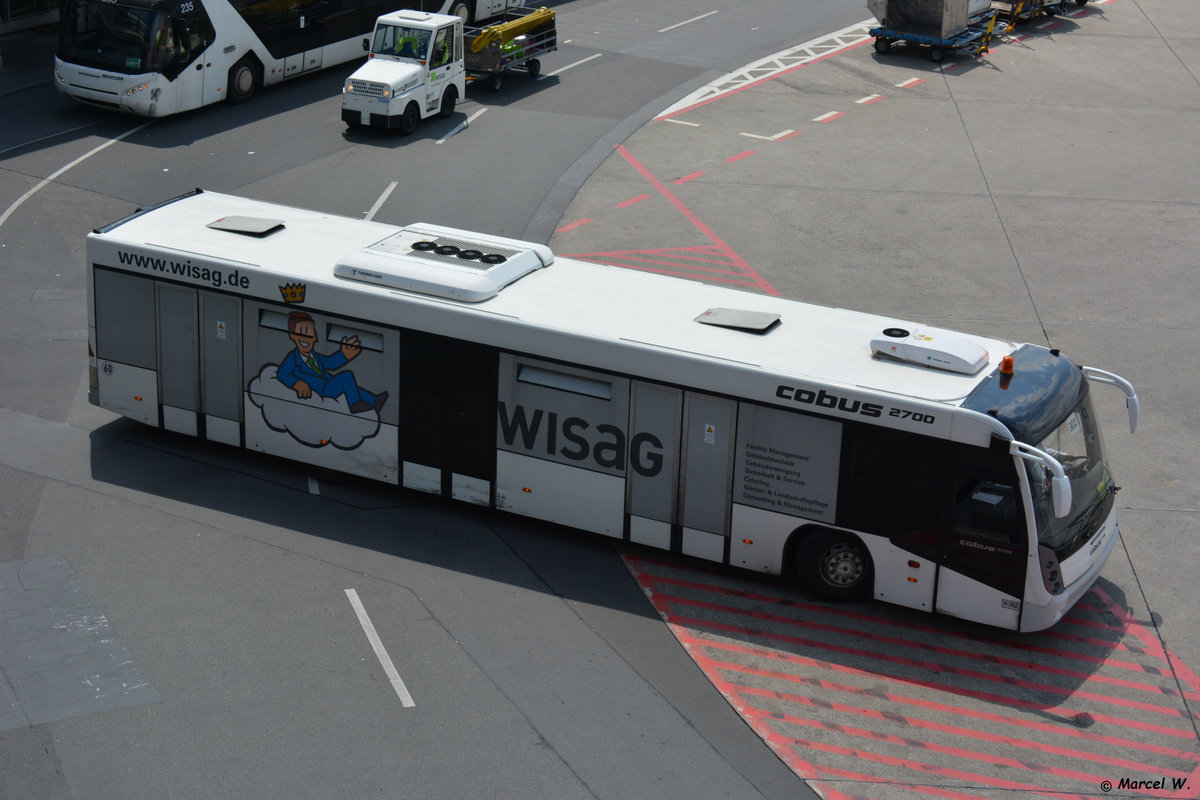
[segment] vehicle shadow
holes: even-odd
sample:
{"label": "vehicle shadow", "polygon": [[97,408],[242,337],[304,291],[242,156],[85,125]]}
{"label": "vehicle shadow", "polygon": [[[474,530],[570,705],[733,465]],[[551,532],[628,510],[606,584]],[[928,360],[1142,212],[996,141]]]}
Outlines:
{"label": "vehicle shadow", "polygon": [[[90,466],[91,476],[102,483],[356,547],[494,581],[511,582],[540,591],[653,618],[654,613],[636,592],[629,592],[629,574],[617,556],[612,540],[375,481],[159,430],[122,417],[91,431]],[[514,572],[513,553],[523,566]]]}

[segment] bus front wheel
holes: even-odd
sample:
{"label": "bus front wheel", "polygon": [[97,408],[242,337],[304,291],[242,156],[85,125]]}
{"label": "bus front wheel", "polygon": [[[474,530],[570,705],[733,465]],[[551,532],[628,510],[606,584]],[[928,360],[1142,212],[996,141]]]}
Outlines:
{"label": "bus front wheel", "polygon": [[228,88],[226,98],[230,103],[241,103],[250,99],[257,91],[261,85],[260,70],[256,60],[248,56],[238,62],[230,69],[228,77]]}
{"label": "bus front wheel", "polygon": [[802,583],[805,587],[822,598],[837,601],[861,600],[869,596],[872,588],[872,566],[870,556],[864,544],[855,536],[840,531],[820,531],[810,536],[798,550],[796,569]]}

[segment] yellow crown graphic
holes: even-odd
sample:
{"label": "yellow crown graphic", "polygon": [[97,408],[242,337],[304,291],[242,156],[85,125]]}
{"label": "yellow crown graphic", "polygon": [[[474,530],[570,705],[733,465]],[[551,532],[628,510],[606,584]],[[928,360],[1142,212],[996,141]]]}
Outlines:
{"label": "yellow crown graphic", "polygon": [[293,283],[283,285],[279,287],[282,296],[285,303],[303,303],[305,298],[306,285],[301,283]]}

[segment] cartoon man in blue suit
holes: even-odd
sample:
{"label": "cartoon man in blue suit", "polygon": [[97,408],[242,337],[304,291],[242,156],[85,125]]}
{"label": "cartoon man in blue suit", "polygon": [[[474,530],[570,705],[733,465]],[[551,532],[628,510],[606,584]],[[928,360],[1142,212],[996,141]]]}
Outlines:
{"label": "cartoon man in blue suit", "polygon": [[377,395],[358,387],[352,371],[335,372],[362,353],[358,336],[343,337],[339,350],[324,356],[313,349],[318,340],[315,321],[305,312],[293,312],[288,319],[289,336],[296,346],[282,361],[277,369],[277,378],[282,384],[295,391],[298,398],[307,399],[314,395],[334,399],[344,394],[350,411],[356,414],[371,410],[380,411],[387,400],[388,392],[382,392]]}

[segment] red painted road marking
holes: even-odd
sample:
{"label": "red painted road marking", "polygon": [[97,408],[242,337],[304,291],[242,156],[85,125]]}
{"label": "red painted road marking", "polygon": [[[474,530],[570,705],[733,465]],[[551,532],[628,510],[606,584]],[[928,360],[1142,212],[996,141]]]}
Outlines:
{"label": "red painted road marking", "polygon": [[[1067,632],[1071,626],[1082,626],[1092,622],[1071,615],[1056,628],[1039,633],[1039,639],[1062,640],[1076,646],[1093,646],[1107,651],[1131,652],[1128,645],[1108,639],[1077,635]],[[1038,645],[1031,642],[1023,642],[1021,651],[1121,668],[1144,673],[1150,669],[1145,665],[1105,658],[1082,652]],[[838,607],[793,601],[788,607],[795,609],[816,612],[846,620],[846,624],[863,623],[877,624],[878,616]],[[999,640],[953,633],[935,625],[892,622],[888,626],[916,633],[933,633],[942,639],[957,639],[975,643],[1001,644]],[[702,587],[708,592],[762,602],[772,602],[771,598],[762,594],[739,592],[730,589],[657,577],[653,579],[663,584]],[[665,566],[668,562],[642,558],[643,563]],[[1110,632],[1114,629],[1101,623],[1093,623]],[[1086,599],[1076,606],[1081,609],[1089,606]],[[1200,679],[1192,676],[1192,684],[1200,687]],[[1151,674],[1163,674],[1159,670]]]}
{"label": "red painted road marking", "polygon": [[[724,274],[732,277],[716,279],[757,289],[771,295],[777,296],[781,293],[767,281],[676,196],[667,185],[655,176],[621,144],[616,150],[660,195],[670,203],[711,243],[710,247],[586,253],[570,256],[580,259],[603,263],[613,263],[622,266],[667,274],[688,275],[687,270],[700,269],[711,273],[705,277],[712,279],[717,274]],[[726,269],[717,269],[695,264],[696,253],[707,254],[702,261],[715,264]],[[674,261],[664,261],[660,258],[667,253],[684,254]],[[648,259],[654,266],[647,266]],[[647,254],[655,256],[649,260]]]}
{"label": "red painted road marking", "polygon": [[925,79],[919,78],[912,78],[897,84],[895,84],[897,88],[911,88],[916,86],[925,82]]}
{"label": "red painted road marking", "polygon": [[828,123],[845,116],[845,112],[841,112],[831,111],[817,117],[812,120],[813,122],[822,123]]}
{"label": "red painted road marking", "polygon": [[[625,556],[629,569],[679,642],[745,720],[799,776],[811,781],[826,798],[860,798],[876,786],[916,796],[977,800],[1015,791],[1057,798],[1097,798],[1101,784],[1131,773],[1168,781],[1165,789],[1144,791],[1143,796],[1195,798],[1200,775],[1200,749],[1188,702],[1200,693],[1200,680],[1165,649],[1154,632],[1139,623],[1098,586],[1055,630],[1022,636],[912,622],[908,612],[882,607],[879,614],[803,601],[787,589],[662,559]],[[1149,692],[1176,708],[1129,699],[1129,692]],[[1112,677],[1109,667],[1133,671],[1145,680]],[[1082,654],[1046,645],[1056,641],[1071,642]],[[1177,717],[1176,727],[1149,721],[1148,717]],[[1096,664],[1087,672],[1070,668],[1071,662]],[[1119,716],[1096,712],[1100,703],[1117,710]],[[976,687],[986,682],[1004,688],[985,692]],[[1095,630],[1096,634],[1078,635],[1072,629]]]}
{"label": "red painted road marking", "polygon": [[564,233],[578,228],[591,222],[592,220],[588,218],[585,218],[561,227],[555,230],[555,233]]}
{"label": "red painted road marking", "polygon": [[678,185],[686,183],[696,179],[704,175],[705,173],[701,171],[697,171],[677,179],[671,182]]}
{"label": "red painted road marking", "polygon": [[747,150],[725,159],[726,163],[732,163],[743,159],[756,153],[754,150]]}
{"label": "red painted road marking", "polygon": [[872,94],[855,101],[857,104],[864,105],[872,104],[880,101],[886,99],[886,95]]}
{"label": "red painted road marking", "polygon": [[793,130],[785,134],[781,134],[776,136],[772,140],[776,142],[780,142],[799,136],[802,132]]}
{"label": "red painted road marking", "polygon": [[626,208],[653,197],[649,194],[642,194],[617,204],[616,208]]}

